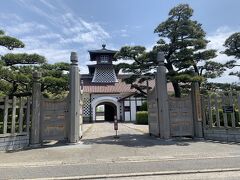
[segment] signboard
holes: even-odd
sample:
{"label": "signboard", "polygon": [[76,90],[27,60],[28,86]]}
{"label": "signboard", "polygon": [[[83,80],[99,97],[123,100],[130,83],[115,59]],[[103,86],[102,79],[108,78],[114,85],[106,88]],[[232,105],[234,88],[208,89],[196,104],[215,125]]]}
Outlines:
{"label": "signboard", "polygon": [[223,112],[226,113],[233,113],[234,111],[234,110],[233,106],[223,106],[222,109],[223,107]]}

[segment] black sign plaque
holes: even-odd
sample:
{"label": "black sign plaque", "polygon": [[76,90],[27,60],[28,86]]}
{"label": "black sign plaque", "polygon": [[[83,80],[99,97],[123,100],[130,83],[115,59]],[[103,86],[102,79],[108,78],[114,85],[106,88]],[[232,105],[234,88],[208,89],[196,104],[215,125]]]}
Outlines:
{"label": "black sign plaque", "polygon": [[233,106],[223,106],[222,109],[223,107],[223,112],[226,113],[233,113],[234,111],[234,110]]}

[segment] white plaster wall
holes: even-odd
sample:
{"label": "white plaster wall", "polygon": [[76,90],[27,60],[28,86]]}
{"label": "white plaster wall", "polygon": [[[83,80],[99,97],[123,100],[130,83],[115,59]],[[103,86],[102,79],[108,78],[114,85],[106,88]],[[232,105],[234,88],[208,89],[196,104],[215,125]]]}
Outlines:
{"label": "white plaster wall", "polygon": [[130,111],[126,111],[128,112],[125,112],[125,121],[130,121]]}
{"label": "white plaster wall", "polygon": [[130,106],[130,105],[129,101],[124,101],[124,105],[126,106]]}
{"label": "white plaster wall", "polygon": [[131,109],[131,121],[136,121],[136,102],[135,101],[131,101],[131,107],[130,105]]}
{"label": "white plaster wall", "polygon": [[142,105],[142,101],[141,100],[137,100],[137,106],[141,106]]}

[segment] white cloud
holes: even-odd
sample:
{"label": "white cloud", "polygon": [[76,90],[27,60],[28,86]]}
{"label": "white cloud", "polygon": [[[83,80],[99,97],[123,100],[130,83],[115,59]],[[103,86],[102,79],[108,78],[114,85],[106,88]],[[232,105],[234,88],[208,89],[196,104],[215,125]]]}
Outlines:
{"label": "white cloud", "polygon": [[14,21],[21,21],[22,19],[22,18],[15,14],[11,13],[0,13],[0,19],[5,20],[9,20],[10,19]]}
{"label": "white cloud", "polygon": [[[44,0],[36,1],[20,0],[16,2],[26,11],[31,11],[31,13],[40,17],[46,23],[27,21],[23,18],[15,14],[0,14],[0,26],[10,35],[18,38],[23,41],[26,45],[24,49],[16,49],[11,52],[18,53],[24,52],[31,53],[37,53],[45,56],[50,63],[53,63],[61,61],[69,62],[71,51],[78,51],[79,59],[80,68],[83,73],[87,73],[88,70],[86,65],[92,63],[88,61],[89,57],[87,50],[90,49],[100,48],[100,45],[106,42],[111,36],[98,22],[89,22],[78,16],[71,10],[67,6],[64,2],[57,1],[57,3],[53,4],[49,1]],[[0,46],[0,54],[10,53],[10,51]]]}
{"label": "white cloud", "polygon": [[[10,32],[15,35],[22,35],[28,33],[36,32],[36,30],[38,31],[42,31],[47,30],[47,27],[45,25],[36,23],[34,22],[22,22],[22,23],[10,25],[11,26],[5,26],[5,30],[8,32]],[[4,24],[2,23],[0,23],[3,28],[4,26]]]}
{"label": "white cloud", "polygon": [[50,3],[45,0],[40,0],[40,2],[41,2],[49,8],[53,10],[57,10],[55,9],[57,8]]}
{"label": "white cloud", "polygon": [[[225,47],[223,45],[226,39],[232,34],[240,31],[240,27],[235,28],[233,29],[227,26],[224,26],[219,28],[214,32],[207,36],[207,39],[211,41],[210,42],[207,47],[209,49],[215,49],[218,51],[217,54],[218,55],[216,58],[212,59],[217,62],[224,63],[225,63],[230,60],[233,60],[233,57],[230,57],[220,52],[224,51]],[[213,79],[209,79],[210,82],[217,82],[228,83],[239,82],[239,78],[232,76],[231,76],[228,74],[232,71],[236,71],[237,69],[238,68],[233,68],[235,69],[227,70],[221,77]]]}

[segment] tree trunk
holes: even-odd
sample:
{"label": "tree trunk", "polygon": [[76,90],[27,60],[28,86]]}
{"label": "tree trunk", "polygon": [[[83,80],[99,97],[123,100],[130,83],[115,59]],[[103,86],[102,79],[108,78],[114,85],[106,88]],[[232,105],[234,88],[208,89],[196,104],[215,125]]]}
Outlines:
{"label": "tree trunk", "polygon": [[10,97],[13,97],[16,92],[18,88],[18,85],[15,80],[14,82],[13,80],[12,85],[12,90],[9,94]]}
{"label": "tree trunk", "polygon": [[180,87],[178,83],[179,82],[173,81],[172,84],[174,89],[175,95],[175,97],[181,97],[181,92]]}
{"label": "tree trunk", "polygon": [[[181,91],[178,81],[174,80],[172,82],[171,80],[174,89],[175,95],[175,97],[181,97]],[[175,72],[171,63],[169,63],[165,65],[169,72]]]}

